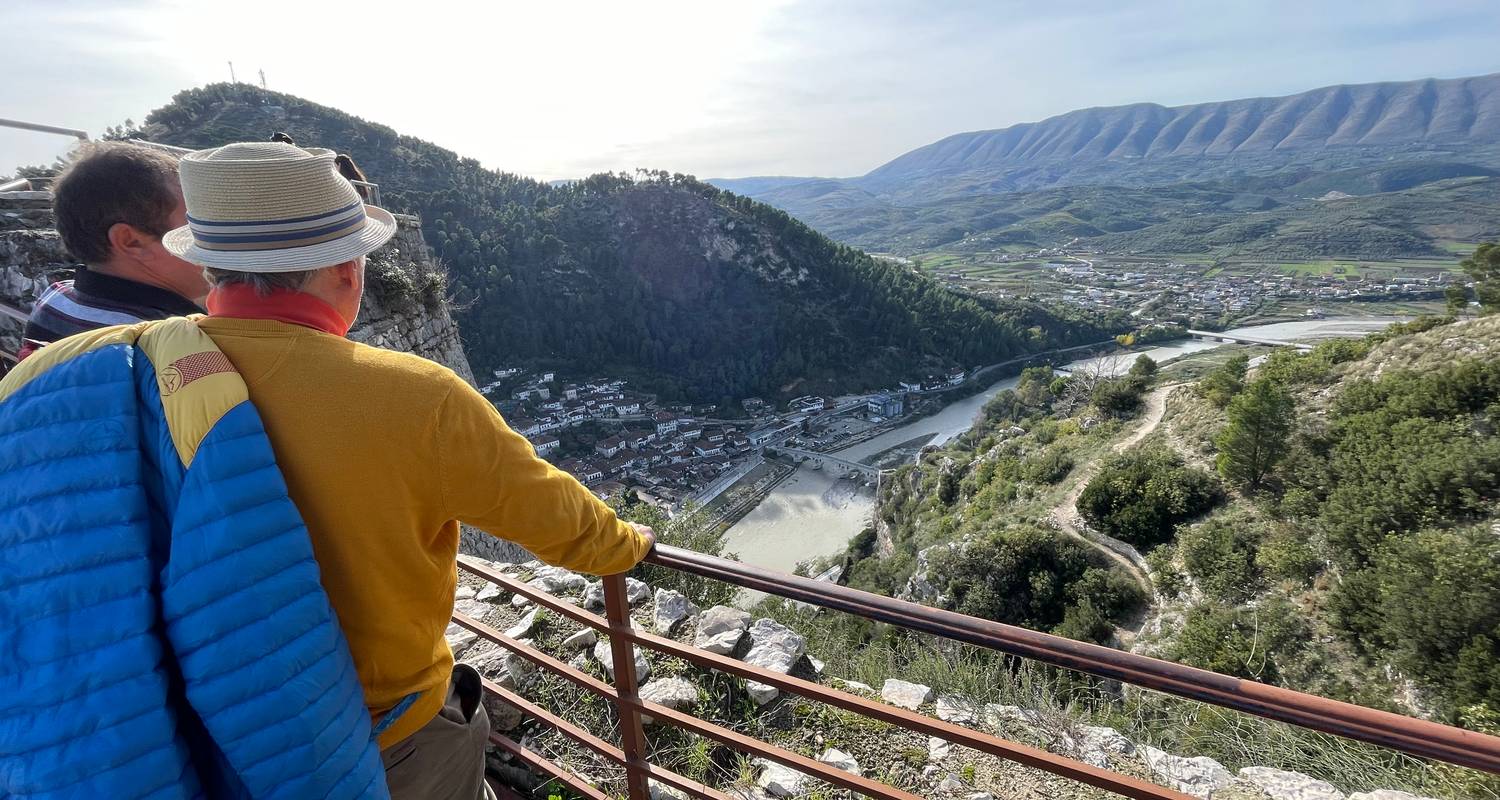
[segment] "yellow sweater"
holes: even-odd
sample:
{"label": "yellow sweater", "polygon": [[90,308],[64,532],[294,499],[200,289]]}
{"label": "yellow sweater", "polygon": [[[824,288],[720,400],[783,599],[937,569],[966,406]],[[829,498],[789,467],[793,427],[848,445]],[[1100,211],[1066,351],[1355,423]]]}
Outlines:
{"label": "yellow sweater", "polygon": [[429,723],[444,701],[454,658],[443,636],[454,604],[459,521],[520,544],[547,563],[600,575],[624,572],[644,557],[649,543],[572,477],[536,457],[530,443],[510,429],[486,399],[447,368],[415,356],[370,347],[305,327],[276,321],[212,317],[199,322],[243,376],[269,437],[291,494],[307,526],[324,585],[348,641],[372,714],[379,714],[413,691],[424,695],[379,737],[384,749]]}

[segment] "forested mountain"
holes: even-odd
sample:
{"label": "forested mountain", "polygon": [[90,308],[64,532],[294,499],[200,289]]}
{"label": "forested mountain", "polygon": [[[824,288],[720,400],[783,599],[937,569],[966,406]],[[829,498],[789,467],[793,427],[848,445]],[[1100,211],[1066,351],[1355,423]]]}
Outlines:
{"label": "forested mountain", "polygon": [[[1056,246],[1081,238],[1095,250],[1243,255],[1383,257],[1432,255],[1442,250],[1435,237],[1405,214],[1379,219],[1377,224],[1398,230],[1367,247],[1361,237],[1342,236],[1343,242],[1322,241],[1350,230],[1343,220],[1320,217],[1318,200],[1330,192],[1359,197],[1383,193],[1403,194],[1398,202],[1429,218],[1451,208],[1445,179],[1484,178],[1478,188],[1486,214],[1464,206],[1444,220],[1473,228],[1492,218],[1500,188],[1500,74],[1470,78],[1327,87],[1287,97],[1238,100],[1168,108],[1153,104],[1087,109],[999,130],[958,134],[909,152],[856,179],[748,178],[714,182],[777,206],[843,242],[883,250],[911,252],[954,244],[983,247],[1011,245]],[[1196,231],[1151,228],[1193,214],[1223,212],[1227,218],[1194,221]],[[1349,203],[1357,216],[1377,217],[1385,212],[1379,201]],[[1283,223],[1307,233],[1301,244],[1274,240]],[[1246,222],[1252,225],[1211,237],[1221,226]],[[1127,200],[1131,212],[1122,215],[1108,198]],[[1206,194],[1205,202],[1183,204],[1181,195]]]}
{"label": "forested mountain", "polygon": [[1037,305],[976,300],[947,290],[910,271],[833,242],[779,210],[678,174],[598,175],[557,186],[489,169],[437,146],[298,98],[236,83],[183,91],[168,105],[151,113],[138,135],[153,141],[201,148],[285,131],[303,145],[330,147],[350,154],[382,189],[385,206],[423,216],[429,243],[448,270],[469,357],[478,372],[517,362],[544,363],[575,372],[599,371],[636,379],[673,397],[717,403],[746,396],[872,388],[940,366],[989,364],[1044,347],[1098,340],[1109,332],[1087,322],[1060,319]]}

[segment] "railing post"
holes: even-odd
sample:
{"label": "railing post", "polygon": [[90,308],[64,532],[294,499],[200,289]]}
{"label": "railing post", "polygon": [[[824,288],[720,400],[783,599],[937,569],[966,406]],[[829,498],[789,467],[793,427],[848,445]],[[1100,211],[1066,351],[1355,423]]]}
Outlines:
{"label": "railing post", "polygon": [[650,796],[647,774],[641,769],[647,762],[647,750],[643,727],[636,702],[638,698],[638,678],[635,671],[635,646],[631,640],[620,634],[631,630],[630,612],[624,574],[603,577],[606,613],[610,626],[610,647],[614,670],[614,684],[618,697],[616,704],[619,715],[623,751],[626,757],[626,776],[629,800],[649,800]]}

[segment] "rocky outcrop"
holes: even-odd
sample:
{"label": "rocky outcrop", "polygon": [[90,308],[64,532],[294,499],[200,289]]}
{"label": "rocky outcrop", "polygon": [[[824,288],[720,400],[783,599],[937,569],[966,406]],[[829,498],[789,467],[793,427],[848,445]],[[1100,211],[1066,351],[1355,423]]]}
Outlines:
{"label": "rocky outcrop", "polygon": [[733,652],[743,638],[751,620],[751,615],[741,610],[725,606],[714,606],[700,615],[697,621],[694,646],[716,654],[725,655]]}
{"label": "rocky outcrop", "polygon": [[445,365],[472,384],[474,376],[463,350],[458,328],[449,312],[445,292],[444,274],[434,261],[423,237],[420,218],[408,215],[396,215],[399,230],[390,242],[370,255],[367,265],[367,287],[359,318],[349,333],[350,339],[380,347],[416,354]]}
{"label": "rocky outcrop", "polygon": [[[0,301],[23,311],[29,310],[50,284],[71,275],[73,264],[55,231],[49,193],[26,191],[0,193]],[[0,350],[15,352],[19,350],[22,324],[0,314]]]}
{"label": "rocky outcrop", "polygon": [[[763,618],[756,621],[749,631],[752,646],[743,659],[746,663],[783,674],[789,673],[805,652],[805,639],[786,626],[772,620]],[[757,704],[764,705],[779,696],[779,688],[753,681],[746,681],[746,690]]]}

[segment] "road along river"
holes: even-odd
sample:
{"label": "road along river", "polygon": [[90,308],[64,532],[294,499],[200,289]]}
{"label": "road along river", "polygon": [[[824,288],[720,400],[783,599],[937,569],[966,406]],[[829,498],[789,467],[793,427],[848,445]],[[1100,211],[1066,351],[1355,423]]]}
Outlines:
{"label": "road along river", "polygon": [[[869,490],[840,477],[840,471],[833,467],[821,470],[801,467],[726,532],[727,549],[748,564],[789,572],[800,562],[841,552],[852,537],[868,524],[875,502]],[[912,452],[928,444],[942,445],[968,430],[986,402],[1003,390],[1015,387],[1018,377],[1004,378],[978,394],[955,402],[939,412],[837,452],[842,459],[867,462],[896,448]],[[1401,320],[1386,317],[1296,321],[1232,329],[1227,334],[1300,341],[1361,336]],[[1185,338],[1142,351],[1102,357],[1108,367],[1124,371],[1142,352],[1159,362],[1223,345],[1212,341]],[[1101,359],[1085,359],[1060,366],[1068,371],[1087,367]]]}

